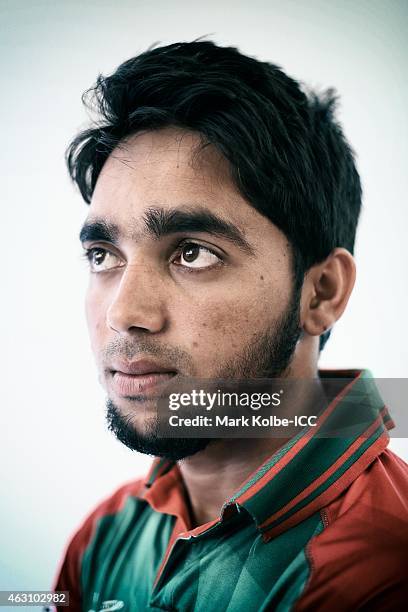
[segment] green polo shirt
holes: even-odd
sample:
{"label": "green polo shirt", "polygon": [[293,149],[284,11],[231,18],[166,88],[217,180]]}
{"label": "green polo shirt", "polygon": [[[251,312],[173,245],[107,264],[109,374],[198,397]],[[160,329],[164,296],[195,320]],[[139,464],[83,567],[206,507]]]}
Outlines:
{"label": "green polo shirt", "polygon": [[[331,371],[330,376],[348,377],[353,379],[319,416],[316,427],[304,429],[265,461],[222,506],[219,518],[191,529],[183,482],[177,463],[155,458],[147,477],[124,485],[94,510],[70,542],[55,584],[55,590],[69,590],[71,600],[70,610],[98,611],[102,610],[210,612],[317,610],[390,610],[408,599],[408,466],[387,448],[392,421],[373,382],[367,395],[368,371]],[[364,385],[361,426],[348,437],[319,437],[316,433],[334,425],[345,410],[352,411],[358,385]]]}

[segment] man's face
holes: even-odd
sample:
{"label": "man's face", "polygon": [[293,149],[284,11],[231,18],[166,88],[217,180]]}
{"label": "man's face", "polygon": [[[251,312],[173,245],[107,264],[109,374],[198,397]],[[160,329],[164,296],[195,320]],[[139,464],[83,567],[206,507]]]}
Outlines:
{"label": "man's face", "polygon": [[243,378],[284,375],[299,336],[298,296],[294,296],[290,246],[283,233],[252,207],[238,192],[230,176],[228,162],[210,145],[199,151],[200,137],[196,133],[167,128],[134,136],[114,151],[107,160],[98,179],[82,235],[84,247],[90,249],[91,271],[86,307],[92,347],[96,357],[101,381],[108,395],[108,411],[111,427],[122,441],[137,450],[179,458],[202,449],[208,442],[188,440],[182,450],[168,449],[178,441],[159,441],[155,435],[151,407],[164,384],[174,376],[208,378]]}

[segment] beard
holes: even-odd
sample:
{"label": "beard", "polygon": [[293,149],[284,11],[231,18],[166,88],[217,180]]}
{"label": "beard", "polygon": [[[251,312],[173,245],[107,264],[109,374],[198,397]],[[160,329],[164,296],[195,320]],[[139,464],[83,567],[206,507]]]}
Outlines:
{"label": "beard", "polygon": [[[247,379],[284,377],[288,375],[290,364],[298,341],[301,334],[300,321],[300,305],[301,285],[295,281],[289,305],[282,317],[264,330],[254,340],[220,368],[214,377],[221,379]],[[118,440],[132,450],[153,456],[164,457],[172,461],[178,461],[204,450],[216,438],[164,438],[159,435],[159,424],[158,419],[150,419],[145,425],[143,433],[139,432],[133,422],[132,414],[124,415],[109,397],[106,404],[107,410],[106,416],[108,427],[114,434]],[[133,398],[137,401],[143,398]]]}

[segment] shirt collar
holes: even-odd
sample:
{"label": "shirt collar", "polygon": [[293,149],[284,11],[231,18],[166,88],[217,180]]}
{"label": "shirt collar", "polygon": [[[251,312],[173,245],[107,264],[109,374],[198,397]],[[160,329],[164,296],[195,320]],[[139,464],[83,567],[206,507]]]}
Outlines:
{"label": "shirt collar", "polygon": [[[251,515],[264,540],[268,540],[304,520],[328,504],[352,483],[384,449],[389,441],[388,431],[394,424],[379,394],[370,370],[318,370],[321,378],[346,378],[349,382],[319,416],[315,427],[306,428],[292,438],[252,473],[231,498],[224,503],[218,520],[196,528],[190,532],[199,535],[234,512],[243,508]],[[181,517],[184,524],[188,525],[184,486],[176,463],[156,457],[145,480],[145,488],[142,496],[155,510]],[[359,418],[346,437],[321,437],[325,429],[334,428],[339,419],[344,424],[345,411],[352,416],[358,406]]]}

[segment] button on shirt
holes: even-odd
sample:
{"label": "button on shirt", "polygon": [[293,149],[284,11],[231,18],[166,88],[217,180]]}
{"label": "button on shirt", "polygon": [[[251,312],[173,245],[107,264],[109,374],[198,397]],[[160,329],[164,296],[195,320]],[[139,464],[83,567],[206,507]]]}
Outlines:
{"label": "button on shirt", "polygon": [[[304,429],[260,465],[224,504],[218,518],[191,529],[184,484],[177,464],[157,457],[145,478],[124,485],[96,508],[73,537],[67,549],[54,588],[70,591],[70,610],[97,611],[101,610],[210,612],[309,611],[381,611],[406,609],[408,601],[408,465],[387,448],[392,420],[379,395],[369,371],[320,371],[320,376],[347,377],[352,380],[320,415],[316,427]],[[349,437],[318,437],[317,432],[334,423],[345,410],[352,411],[356,396],[363,398],[358,408],[366,413],[359,429],[354,427]],[[362,384],[365,393],[355,393]]]}

